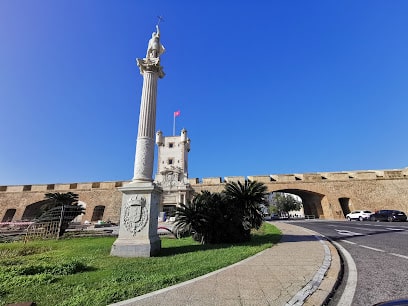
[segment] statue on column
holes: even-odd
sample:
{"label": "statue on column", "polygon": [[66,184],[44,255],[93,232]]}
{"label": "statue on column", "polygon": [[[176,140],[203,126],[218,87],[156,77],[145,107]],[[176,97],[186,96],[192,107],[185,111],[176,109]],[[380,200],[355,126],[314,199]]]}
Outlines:
{"label": "statue on column", "polygon": [[165,50],[164,46],[160,43],[160,32],[159,27],[160,26],[156,25],[156,32],[153,32],[151,37],[148,43],[148,47],[146,55],[147,60],[148,59],[159,58],[161,54],[163,54]]}

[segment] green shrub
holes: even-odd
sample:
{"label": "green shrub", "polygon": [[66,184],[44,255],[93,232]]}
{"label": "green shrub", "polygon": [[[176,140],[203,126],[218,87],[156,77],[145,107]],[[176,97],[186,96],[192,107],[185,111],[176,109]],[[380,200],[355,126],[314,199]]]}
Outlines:
{"label": "green shrub", "polygon": [[194,239],[202,244],[233,243],[249,241],[252,238],[250,234],[252,229],[258,229],[261,225],[263,221],[263,215],[261,211],[260,206],[266,203],[267,188],[264,184],[253,181],[246,181],[242,184],[233,182],[227,183],[223,192],[219,193],[212,193],[208,191],[203,191],[193,197],[192,201],[185,205],[181,204],[176,210],[176,224],[175,229],[178,237],[183,236],[187,233],[191,234]]}
{"label": "green shrub", "polygon": [[3,273],[16,276],[28,276],[41,274],[58,275],[69,275],[90,270],[91,268],[87,266],[78,260],[74,259],[69,261],[52,264],[16,264],[4,267],[0,270],[0,274],[3,269]]}

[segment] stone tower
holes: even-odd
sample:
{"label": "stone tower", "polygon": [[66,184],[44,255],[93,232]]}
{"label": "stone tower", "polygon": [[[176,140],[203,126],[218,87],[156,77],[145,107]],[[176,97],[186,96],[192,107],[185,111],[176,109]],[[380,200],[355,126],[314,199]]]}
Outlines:
{"label": "stone tower", "polygon": [[160,211],[166,212],[167,216],[173,216],[177,205],[181,203],[186,204],[187,200],[191,197],[193,191],[188,181],[188,154],[190,150],[190,140],[187,135],[187,131],[183,129],[180,136],[163,137],[161,130],[156,133],[156,143],[158,147],[158,157],[157,172],[155,178],[155,183],[162,188],[163,192],[160,205]]}
{"label": "stone tower", "polygon": [[148,43],[146,57],[142,59],[137,59],[137,64],[143,77],[143,84],[140,108],[134,170],[134,176],[132,182],[118,189],[123,193],[121,212],[119,234],[111,249],[111,255],[123,257],[149,257],[158,253],[161,248],[161,242],[157,233],[159,205],[162,191],[160,187],[153,182],[154,144],[156,117],[156,108],[157,86],[158,78],[164,78],[163,68],[160,64],[160,56],[164,52],[164,48],[160,41],[160,31],[157,24],[156,29]]}

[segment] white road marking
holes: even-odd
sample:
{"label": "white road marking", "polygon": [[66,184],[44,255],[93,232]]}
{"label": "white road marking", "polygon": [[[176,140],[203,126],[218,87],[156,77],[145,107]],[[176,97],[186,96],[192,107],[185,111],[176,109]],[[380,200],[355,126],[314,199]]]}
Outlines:
{"label": "white road marking", "polygon": [[396,231],[404,231],[404,229],[398,228],[386,228],[387,230]]}
{"label": "white road marking", "polygon": [[372,250],[380,252],[386,252],[383,250],[379,249],[363,245],[358,245],[361,247]]}
{"label": "white road marking", "polygon": [[348,227],[346,228],[351,228],[360,230],[369,231],[376,231],[378,230],[372,229],[366,229],[358,227]]}
{"label": "white road marking", "polygon": [[340,241],[345,242],[351,244],[356,245],[357,243],[350,241],[346,240],[342,240]]}
{"label": "white road marking", "polygon": [[339,302],[338,302],[337,306],[351,306],[354,296],[356,290],[357,282],[357,269],[354,261],[352,257],[349,252],[338,243],[334,241],[331,241],[342,254],[344,258],[347,265],[348,276],[344,290]]}
{"label": "white road marking", "polygon": [[394,253],[388,253],[391,255],[406,259],[408,259],[408,256],[403,255]]}
{"label": "white road marking", "polygon": [[334,230],[338,232],[338,234],[348,236],[364,236],[364,234],[355,232],[353,232],[345,230],[336,229]]}
{"label": "white road marking", "polygon": [[[390,253],[380,249],[367,246],[358,244],[354,242],[348,240],[342,239],[341,242],[344,242],[353,245],[358,245],[356,246],[371,250],[388,254],[402,258],[407,259],[408,259],[408,256],[403,255],[395,253]],[[339,231],[340,230],[335,230],[338,231],[340,235],[341,234],[343,234],[339,232]],[[347,234],[346,232],[345,234]]]}

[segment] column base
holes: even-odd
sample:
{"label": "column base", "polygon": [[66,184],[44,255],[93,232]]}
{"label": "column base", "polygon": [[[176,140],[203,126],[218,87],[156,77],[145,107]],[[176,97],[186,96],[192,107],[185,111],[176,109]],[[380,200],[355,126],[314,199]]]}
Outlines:
{"label": "column base", "polygon": [[111,255],[121,257],[149,257],[153,256],[158,255],[161,249],[161,241],[160,239],[153,241],[145,240],[147,241],[137,241],[129,239],[124,239],[118,238],[113,244],[111,250]]}

